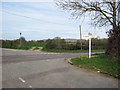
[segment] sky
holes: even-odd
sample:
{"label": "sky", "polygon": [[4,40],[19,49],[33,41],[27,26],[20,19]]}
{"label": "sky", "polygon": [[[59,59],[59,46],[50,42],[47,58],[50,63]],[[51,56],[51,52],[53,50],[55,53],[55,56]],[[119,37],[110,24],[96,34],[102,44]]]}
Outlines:
{"label": "sky", "polygon": [[[55,37],[60,37],[66,39],[67,38],[75,39],[79,39],[79,25],[81,25],[82,29],[82,36],[86,35],[90,32],[94,35],[96,35],[100,37],[101,38],[107,38],[106,30],[105,27],[94,27],[89,23],[91,23],[89,15],[84,18],[79,19],[77,20],[72,18],[69,12],[66,12],[62,10],[55,5],[55,1],[42,0],[42,2],[20,2],[16,2],[15,1],[13,2],[2,2],[0,5],[3,8],[1,9],[0,10],[0,14],[2,14],[2,29],[0,32],[1,35],[2,33],[2,37],[1,38],[5,40],[12,40],[17,39],[20,37],[20,33],[21,31],[23,38],[24,36],[26,40],[36,40],[51,39]],[[83,36],[82,38],[84,38]]]}

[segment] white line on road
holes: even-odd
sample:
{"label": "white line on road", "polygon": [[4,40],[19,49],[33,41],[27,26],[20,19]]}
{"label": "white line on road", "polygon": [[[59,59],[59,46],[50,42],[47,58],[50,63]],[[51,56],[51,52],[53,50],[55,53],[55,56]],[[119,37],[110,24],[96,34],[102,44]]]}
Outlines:
{"label": "white line on road", "polygon": [[29,86],[29,88],[32,88],[32,86]]}
{"label": "white line on road", "polygon": [[19,80],[23,82],[23,83],[27,82],[25,80],[20,77],[19,76]]}

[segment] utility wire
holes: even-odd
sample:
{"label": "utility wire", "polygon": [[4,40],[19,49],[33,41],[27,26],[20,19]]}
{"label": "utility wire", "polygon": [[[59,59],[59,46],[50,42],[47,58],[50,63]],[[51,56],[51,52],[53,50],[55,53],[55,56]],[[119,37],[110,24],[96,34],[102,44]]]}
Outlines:
{"label": "utility wire", "polygon": [[[40,19],[34,18],[28,16],[17,14],[10,12],[6,10],[0,10],[1,11],[6,13],[9,14],[17,16],[23,17],[36,20],[42,21]],[[4,6],[4,7],[9,8],[9,7]]]}
{"label": "utility wire", "polygon": [[[17,14],[4,10],[0,10],[1,11],[6,13],[9,14],[22,17],[30,19],[33,19],[38,21],[42,21],[42,20],[35,18],[30,17],[28,16]],[[98,31],[94,30],[93,33],[95,34],[96,32],[96,35]],[[85,31],[83,32],[87,32],[89,31]],[[58,24],[59,24],[59,23],[58,22]]]}
{"label": "utility wire", "polygon": [[[8,11],[2,10],[3,12],[13,15],[23,17],[36,20],[42,21],[42,20],[35,18],[34,18],[27,16],[18,14],[12,13]],[[0,9],[0,11],[1,11],[1,10]]]}
{"label": "utility wire", "polygon": [[22,17],[35,20],[38,21],[40,21],[50,23],[55,24],[64,25],[66,24],[56,23],[48,21],[44,21],[40,19],[35,18],[23,15],[17,14],[4,10],[0,10],[1,11],[6,13],[9,14]]}

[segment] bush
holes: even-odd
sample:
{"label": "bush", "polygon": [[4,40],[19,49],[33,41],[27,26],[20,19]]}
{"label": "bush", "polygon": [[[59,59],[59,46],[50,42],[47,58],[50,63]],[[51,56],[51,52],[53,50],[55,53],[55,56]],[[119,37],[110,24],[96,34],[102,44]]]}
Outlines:
{"label": "bush", "polygon": [[105,49],[107,45],[107,39],[100,39],[94,38],[96,39],[92,39],[92,49]]}
{"label": "bush", "polygon": [[62,47],[62,49],[67,50],[76,50],[76,45],[72,44],[63,44]]}
{"label": "bush", "polygon": [[[50,39],[46,41],[45,49],[46,48],[47,49],[56,49],[71,50],[80,50],[81,48],[81,43],[82,42],[78,41],[75,43],[76,42],[72,43],[73,42],[69,43],[66,43],[65,40],[61,39],[58,37],[55,38],[51,40]],[[105,49],[107,44],[107,39],[92,39],[92,49]],[[88,40],[83,40],[82,43],[82,49],[85,50],[89,49],[89,45],[88,47],[89,43]]]}
{"label": "bush", "polygon": [[45,46],[46,49],[55,49],[57,46],[55,42],[52,41],[54,40],[50,40],[50,39],[46,41]]}
{"label": "bush", "polygon": [[29,49],[33,47],[44,47],[44,43],[40,43],[35,41],[34,42],[30,41],[26,41],[23,37],[23,40],[21,40],[22,42],[22,46],[20,48],[20,40],[19,39],[15,40],[1,40],[2,42],[2,48],[6,48],[19,49]]}
{"label": "bush", "polygon": [[76,45],[76,49],[81,49],[81,42],[79,41],[77,41]]}
{"label": "bush", "polygon": [[58,37],[55,38],[51,40],[49,38],[46,42],[45,47],[47,49],[62,49],[62,45],[65,44],[65,40],[63,39],[61,39]]}
{"label": "bush", "polygon": [[88,50],[89,49],[88,45],[83,45],[82,48],[84,50]]}
{"label": "bush", "polygon": [[34,50],[38,50],[40,48],[37,47],[35,48],[34,49]]}
{"label": "bush", "polygon": [[120,26],[118,26],[118,30],[111,30],[113,29],[109,30],[108,35],[109,36],[107,49],[106,50],[106,55],[110,56],[114,59],[116,59],[120,61]]}

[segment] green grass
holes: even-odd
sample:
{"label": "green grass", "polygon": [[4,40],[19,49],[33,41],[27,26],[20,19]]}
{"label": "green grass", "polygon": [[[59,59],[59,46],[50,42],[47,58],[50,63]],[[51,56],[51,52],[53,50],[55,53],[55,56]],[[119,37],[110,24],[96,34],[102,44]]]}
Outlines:
{"label": "green grass", "polygon": [[[41,51],[51,52],[64,53],[75,53],[84,52],[88,52],[88,50],[68,50],[56,49],[44,49]],[[92,50],[92,52],[105,52],[105,50]]]}
{"label": "green grass", "polygon": [[118,63],[120,64],[120,62],[117,61],[119,60],[113,60],[109,57],[105,56],[107,55],[101,54],[99,56],[90,58],[91,59],[82,56],[80,57],[72,58],[71,60],[72,64],[80,67],[81,68],[90,69],[95,71],[98,72],[105,74],[107,74],[116,78],[119,78],[120,75],[118,71],[120,70],[120,66],[119,68]]}
{"label": "green grass", "polygon": [[35,48],[34,49],[34,50],[38,50],[40,48],[37,47]]}

